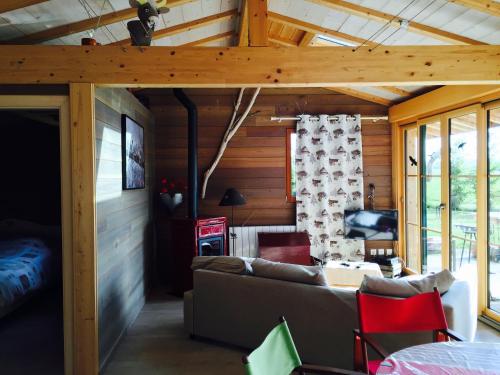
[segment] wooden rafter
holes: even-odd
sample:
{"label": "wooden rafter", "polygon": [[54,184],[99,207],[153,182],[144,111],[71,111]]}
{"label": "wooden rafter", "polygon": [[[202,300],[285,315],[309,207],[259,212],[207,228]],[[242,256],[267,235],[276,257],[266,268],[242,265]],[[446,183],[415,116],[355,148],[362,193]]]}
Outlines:
{"label": "wooden rafter", "polygon": [[4,84],[66,84],[70,82],[91,82],[99,85],[161,87],[325,87],[435,85],[500,84],[500,46],[490,45],[478,46],[386,46],[373,50],[368,47],[362,47],[355,50],[349,47],[295,48],[281,48],[269,47],[253,48],[231,47],[134,47],[112,46],[8,46],[0,46],[0,82]]}
{"label": "wooden rafter", "polygon": [[[273,21],[294,27],[307,32],[316,34],[320,34],[329,36],[349,42],[360,44],[364,42],[364,39],[334,30],[326,28],[310,23],[297,19],[273,12],[269,12],[269,18]],[[373,45],[373,43],[368,43],[365,45]]]}
{"label": "wooden rafter", "polygon": [[238,35],[237,46],[248,46],[248,7],[247,0],[242,0],[241,3],[240,13],[240,17],[238,27]]}
{"label": "wooden rafter", "polygon": [[397,87],[391,86],[381,86],[379,88],[388,92],[390,92],[399,96],[406,97],[411,96],[412,94],[411,92],[401,89]]}
{"label": "wooden rafter", "polygon": [[[169,27],[163,29],[155,30],[152,39],[155,40],[187,31],[212,24],[236,17],[237,13],[237,9],[233,9],[228,11],[216,14],[198,19],[192,21]],[[131,38],[127,38],[113,43],[107,45],[127,45],[131,44]]]}
{"label": "wooden rafter", "polygon": [[332,88],[326,88],[329,90],[344,94],[365,100],[386,106],[389,106],[393,103],[389,100],[375,95],[350,88],[345,88],[336,87]]}
{"label": "wooden rafter", "polygon": [[0,4],[0,13],[4,13],[10,11],[27,7],[33,5],[34,5],[48,1],[49,0],[2,0]]}
{"label": "wooden rafter", "polygon": [[248,12],[248,45],[250,46],[257,47],[268,46],[268,11],[267,0],[247,0]]}
{"label": "wooden rafter", "polygon": [[479,11],[490,14],[497,17],[500,17],[500,3],[496,1],[492,0],[448,0],[448,1]]}
{"label": "wooden rafter", "polygon": [[[388,22],[393,26],[400,27],[399,21],[404,18],[399,17],[370,8],[365,7],[343,0],[307,0],[339,11],[348,13],[368,19],[386,23]],[[482,42],[456,34],[439,29],[412,21],[410,21],[408,25],[408,30],[420,34],[452,44],[475,45],[482,45],[487,44]]]}
{"label": "wooden rafter", "polygon": [[270,40],[277,44],[282,46],[293,47],[297,47],[298,45],[292,40],[285,38],[282,37],[278,35],[269,35],[269,40]]}
{"label": "wooden rafter", "polygon": [[316,34],[314,33],[308,32],[306,31],[303,36],[299,43],[300,48],[301,47],[305,47],[309,46],[313,39],[315,38]]}
{"label": "wooden rafter", "polygon": [[182,44],[183,47],[198,46],[199,46],[212,42],[226,39],[230,38],[234,36],[234,32],[233,31],[229,31],[227,32],[221,33],[214,35],[201,39],[193,41],[188,43]]}
{"label": "wooden rafter", "polygon": [[[59,38],[73,34],[93,29],[97,25],[98,21],[100,27],[137,17],[137,9],[131,8],[127,8],[122,10],[105,14],[100,17],[95,17],[67,24],[61,25],[17,38],[8,41],[9,44],[35,44]],[[185,4],[196,0],[170,0],[167,7],[171,8]]]}

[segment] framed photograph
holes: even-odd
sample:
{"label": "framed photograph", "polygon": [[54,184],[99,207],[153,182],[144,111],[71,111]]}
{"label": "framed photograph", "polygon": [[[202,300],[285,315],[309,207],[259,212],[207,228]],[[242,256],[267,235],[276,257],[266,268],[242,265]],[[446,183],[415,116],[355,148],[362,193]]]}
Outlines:
{"label": "framed photograph", "polygon": [[144,141],[144,130],[142,126],[126,115],[122,115],[122,184],[124,190],[139,189],[145,188],[145,164]]}

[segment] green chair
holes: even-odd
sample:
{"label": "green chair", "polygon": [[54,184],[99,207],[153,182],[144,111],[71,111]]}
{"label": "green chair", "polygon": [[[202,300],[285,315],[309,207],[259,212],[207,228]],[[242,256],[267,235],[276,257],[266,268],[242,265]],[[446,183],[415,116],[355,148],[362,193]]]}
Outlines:
{"label": "green chair", "polygon": [[280,317],[279,323],[267,336],[261,345],[248,356],[244,356],[242,360],[247,375],[289,375],[295,371],[301,374],[311,373],[319,374],[358,375],[362,373],[322,366],[302,364],[301,360],[295,346],[291,335],[284,317]]}

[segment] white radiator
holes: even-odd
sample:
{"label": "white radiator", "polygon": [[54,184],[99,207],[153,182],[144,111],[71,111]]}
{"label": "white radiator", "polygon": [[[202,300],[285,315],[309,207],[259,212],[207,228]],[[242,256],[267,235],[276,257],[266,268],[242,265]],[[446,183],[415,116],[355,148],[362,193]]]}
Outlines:
{"label": "white radiator", "polygon": [[233,249],[233,241],[230,235],[229,242],[229,248],[230,250],[229,255],[252,257],[257,257],[258,251],[258,237],[257,233],[262,232],[273,232],[277,233],[292,232],[296,231],[296,225],[272,226],[252,226],[234,227],[230,227],[229,233],[236,233],[236,238]]}

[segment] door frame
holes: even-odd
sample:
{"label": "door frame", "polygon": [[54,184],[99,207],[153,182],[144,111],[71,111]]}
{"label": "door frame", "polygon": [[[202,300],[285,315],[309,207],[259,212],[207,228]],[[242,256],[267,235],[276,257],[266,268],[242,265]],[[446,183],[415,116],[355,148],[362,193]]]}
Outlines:
{"label": "door frame", "polygon": [[14,95],[0,95],[0,109],[4,110],[11,109],[51,109],[59,111],[60,164],[61,178],[61,224],[62,246],[62,269],[63,291],[63,319],[64,341],[64,362],[65,374],[73,374],[73,348],[74,344],[73,327],[73,315],[74,311],[73,298],[73,274],[74,270],[73,263],[73,251],[72,240],[73,236],[72,213],[72,180],[71,149],[71,137],[69,105],[69,98],[65,96]]}

